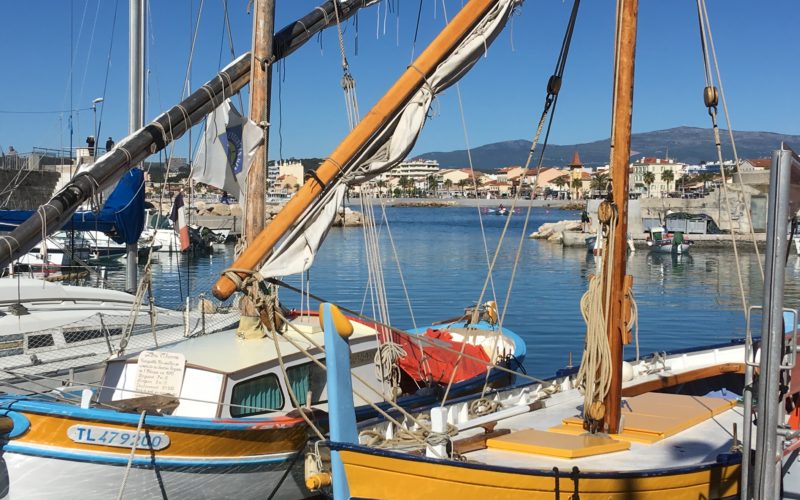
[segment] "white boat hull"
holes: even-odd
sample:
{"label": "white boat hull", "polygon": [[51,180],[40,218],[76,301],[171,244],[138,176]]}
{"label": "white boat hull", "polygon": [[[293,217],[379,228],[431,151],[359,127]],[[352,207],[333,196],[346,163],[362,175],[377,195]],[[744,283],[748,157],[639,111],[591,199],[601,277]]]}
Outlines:
{"label": "white boat hull", "polygon": [[[131,467],[125,480],[127,464],[103,464],[72,460],[40,457],[7,452],[3,454],[4,463],[0,472],[0,492],[5,493],[3,497],[10,500],[25,499],[56,499],[79,498],[83,500],[103,500],[117,498],[124,480],[123,498],[139,499],[152,498],[187,499],[215,499],[234,497],[241,500],[266,498],[287,499],[301,498],[307,494],[302,488],[303,474],[303,461],[299,458],[295,461],[293,454],[277,457],[275,462],[258,465],[205,466]],[[277,488],[275,496],[269,495]]]}

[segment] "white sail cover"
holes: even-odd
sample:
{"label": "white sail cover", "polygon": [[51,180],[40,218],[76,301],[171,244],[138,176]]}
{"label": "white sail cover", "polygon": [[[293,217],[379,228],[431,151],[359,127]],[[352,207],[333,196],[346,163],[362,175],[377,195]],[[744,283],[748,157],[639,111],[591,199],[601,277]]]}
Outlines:
{"label": "white sail cover", "polygon": [[331,187],[306,210],[280,245],[265,262],[259,272],[265,278],[283,276],[307,270],[327,233],[327,226],[323,231],[316,224],[332,223],[334,214],[342,202],[339,193],[343,196],[347,186],[362,183],[394,167],[410,153],[424,124],[434,96],[455,83],[485,54],[487,48],[502,30],[513,10],[522,0],[498,0],[495,5],[462,41],[454,51],[445,59],[399,112],[394,115],[352,161],[341,167],[344,173],[335,186]]}
{"label": "white sail cover", "polygon": [[256,147],[263,141],[263,132],[254,121],[245,118],[238,112],[228,98],[206,118],[206,128],[200,147],[193,163],[192,178],[196,181],[219,188],[238,198],[240,204],[244,207],[247,174],[253,161]]}

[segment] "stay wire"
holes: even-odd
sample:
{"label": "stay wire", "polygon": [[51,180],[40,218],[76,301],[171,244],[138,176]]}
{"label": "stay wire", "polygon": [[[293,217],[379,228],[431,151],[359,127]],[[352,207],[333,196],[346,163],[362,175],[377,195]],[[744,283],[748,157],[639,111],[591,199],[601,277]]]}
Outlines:
{"label": "stay wire", "polygon": [[734,252],[740,294],[743,310],[746,314],[748,310],[747,296],[744,289],[744,285],[736,238],[736,230],[733,223],[725,170],[723,162],[723,156],[719,129],[716,114],[717,101],[716,90],[713,80],[713,76],[706,39],[707,33],[710,29],[707,17],[704,16],[705,0],[697,0],[698,17],[700,28],[701,47],[704,65],[704,75],[706,82],[706,86],[704,94],[709,115],[711,119],[714,139],[722,180],[721,186],[719,188],[723,190],[726,208],[728,214],[731,239]]}
{"label": "stay wire", "polygon": [[[104,80],[102,96],[105,100],[107,93],[108,80],[111,66],[112,54],[114,43],[114,37],[117,21],[117,17],[120,0],[115,1],[114,15],[113,15],[109,48],[107,58],[107,63]],[[97,136],[96,141],[103,135],[100,133],[102,129],[104,110],[104,106],[101,106],[98,121]],[[96,147],[100,143],[96,142]]]}
{"label": "stay wire", "polygon": [[[715,46],[708,16],[706,4],[703,1],[703,16],[708,27],[708,43],[713,61],[716,75],[719,86],[719,96],[723,106],[724,116],[725,116],[736,170],[739,173],[738,180],[739,187],[744,199],[744,184],[739,170],[740,162],[733,133],[733,129],[726,99],[719,66],[716,54]],[[760,251],[757,244],[754,231],[751,210],[745,205],[743,210],[748,218],[748,224],[750,228],[750,234],[760,271],[762,282],[764,281],[764,271],[763,262],[760,256]]]}
{"label": "stay wire", "polygon": [[[509,224],[515,208],[521,194],[523,181],[526,177],[538,143],[545,122],[547,119],[547,126],[539,157],[526,215],[518,243],[511,275],[498,323],[499,331],[503,332],[503,326],[511,298],[511,293],[521,258],[523,245],[525,240],[533,206],[533,200],[541,171],[555,113],[575,24],[581,0],[574,0],[572,9],[555,68],[554,73],[548,81],[544,106],[524,169],[520,178],[520,188],[516,194],[506,225]],[[482,392],[482,398],[487,391],[491,369],[487,369]],[[492,353],[496,353],[499,336],[496,336],[493,344]]]}

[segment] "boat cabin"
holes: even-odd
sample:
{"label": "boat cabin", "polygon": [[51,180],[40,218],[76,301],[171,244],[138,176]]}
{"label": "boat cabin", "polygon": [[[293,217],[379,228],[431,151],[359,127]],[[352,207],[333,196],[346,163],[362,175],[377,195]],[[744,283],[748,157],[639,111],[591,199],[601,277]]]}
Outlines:
{"label": "boat cabin", "polygon": [[[109,361],[103,379],[102,388],[97,395],[97,403],[110,403],[155,394],[178,396],[178,406],[170,413],[177,416],[211,418],[233,418],[263,416],[271,413],[291,411],[295,407],[286,384],[291,387],[300,405],[315,405],[325,410],[327,401],[327,381],[325,371],[306,356],[300,348],[311,354],[324,364],[324,354],[297,331],[302,332],[320,346],[325,344],[317,316],[301,316],[292,320],[291,325],[275,342],[271,337],[244,340],[238,337],[235,330],[194,338],[166,347]],[[363,323],[353,322],[354,332],[350,339],[352,372],[375,387],[381,386],[376,377],[373,362],[377,348],[376,329]],[[353,385],[356,392],[375,403],[383,398],[354,378]],[[355,405],[365,405],[367,401],[357,396]],[[283,356],[285,376],[279,360]]]}

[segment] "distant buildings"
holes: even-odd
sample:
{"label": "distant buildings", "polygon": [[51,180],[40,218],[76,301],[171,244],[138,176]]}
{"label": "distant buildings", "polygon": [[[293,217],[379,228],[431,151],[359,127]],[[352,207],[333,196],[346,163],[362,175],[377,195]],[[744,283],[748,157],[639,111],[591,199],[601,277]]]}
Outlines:
{"label": "distant buildings", "polygon": [[664,159],[652,157],[642,157],[631,165],[629,177],[629,191],[645,197],[666,197],[671,192],[675,191],[675,184],[676,180],[686,175],[686,165],[671,159]]}
{"label": "distant buildings", "polygon": [[284,161],[275,161],[268,165],[267,179],[268,183],[268,196],[275,197],[285,197],[295,193],[304,182],[304,171],[302,163],[297,160],[286,160]]}

